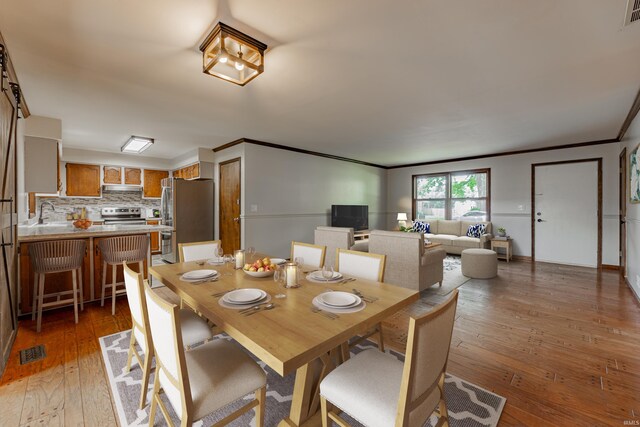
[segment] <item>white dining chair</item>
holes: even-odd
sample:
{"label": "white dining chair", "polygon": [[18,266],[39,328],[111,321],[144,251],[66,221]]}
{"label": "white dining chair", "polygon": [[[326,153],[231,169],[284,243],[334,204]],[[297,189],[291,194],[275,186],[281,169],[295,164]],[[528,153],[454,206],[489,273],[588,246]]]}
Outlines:
{"label": "white dining chair", "polygon": [[389,354],[373,350],[365,350],[336,368],[323,379],[320,385],[322,427],[328,427],[332,420],[343,426],[348,424],[338,415],[341,410],[364,425],[371,427],[388,427],[423,426],[430,416],[435,412],[439,419],[437,425],[448,426],[448,414],[444,394],[444,383],[448,357],[455,317],[458,292],[456,289],[446,302],[420,317],[410,319],[407,347],[404,364]]}
{"label": "white dining chair", "polygon": [[164,392],[180,421],[180,426],[191,426],[193,422],[251,393],[255,393],[255,398],[213,425],[217,426],[226,425],[247,411],[256,408],[256,426],[262,427],[264,422],[264,408],[266,397],[266,374],[255,361],[235,344],[222,339],[210,341],[187,352],[184,352],[178,307],[164,300],[145,283],[144,287],[152,339],[156,360],[156,370],[149,421],[149,425],[154,425],[157,407],[159,407],[167,423],[173,425],[166,406],[160,397],[160,392]]}
{"label": "white dining chair", "polygon": [[[337,271],[345,275],[357,278],[378,282],[383,282],[386,260],[386,256],[379,254],[361,252],[338,248],[336,251],[335,267]],[[359,336],[356,340],[352,340],[349,344],[350,348],[354,346],[374,335],[378,333],[378,348],[384,352],[384,342],[382,324],[378,323],[374,329],[365,332]]]}
{"label": "white dining chair", "polygon": [[[132,359],[134,356],[143,372],[143,380],[140,401],[140,409],[145,407],[152,360],[154,354],[150,332],[146,300],[144,296],[144,288],[142,275],[134,271],[124,263],[124,277],[126,292],[132,319],[132,329],[127,362],[127,373],[131,368]],[[204,320],[191,310],[182,308],[178,313],[184,345],[189,348],[193,345],[210,340],[213,336],[211,329]],[[138,352],[135,346],[136,342],[142,351],[142,357]]]}
{"label": "white dining chair", "polygon": [[308,268],[323,268],[325,258],[326,246],[317,245],[293,241],[291,245],[291,260],[293,261],[297,258],[301,258],[304,260],[303,265]]}
{"label": "white dining chair", "polygon": [[221,240],[215,240],[213,241],[206,241],[187,243],[182,243],[178,244],[179,256],[179,262],[185,262],[218,258],[218,249],[221,245]]}

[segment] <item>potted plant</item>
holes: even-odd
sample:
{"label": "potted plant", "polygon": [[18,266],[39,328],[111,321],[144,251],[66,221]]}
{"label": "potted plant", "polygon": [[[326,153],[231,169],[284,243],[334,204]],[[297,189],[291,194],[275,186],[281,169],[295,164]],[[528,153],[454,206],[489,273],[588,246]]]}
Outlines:
{"label": "potted plant", "polygon": [[497,230],[497,235],[501,237],[505,237],[506,235],[506,229],[503,227],[499,227]]}

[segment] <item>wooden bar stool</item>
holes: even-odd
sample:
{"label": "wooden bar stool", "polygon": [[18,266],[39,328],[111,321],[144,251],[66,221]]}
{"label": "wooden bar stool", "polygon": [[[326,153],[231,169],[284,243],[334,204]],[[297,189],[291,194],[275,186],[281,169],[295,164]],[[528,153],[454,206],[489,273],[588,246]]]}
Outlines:
{"label": "wooden bar stool", "polygon": [[[29,252],[34,274],[34,285],[32,315],[32,320],[35,319],[37,309],[37,332],[41,331],[42,309],[46,307],[73,302],[74,306],[75,323],[78,324],[78,297],[80,301],[80,306],[83,311],[82,267],[86,249],[86,244],[84,240],[63,240],[59,241],[48,241],[29,244]],[[72,271],[72,290],[56,292],[45,294],[44,290],[45,278],[46,273],[55,273]],[[44,303],[44,298],[56,297],[55,301]],[[72,294],[72,298],[61,300],[61,296]]]}
{"label": "wooden bar stool", "polygon": [[[101,306],[104,306],[105,292],[107,287],[111,287],[112,297],[112,315],[115,315],[115,307],[116,295],[126,293],[126,288],[117,291],[117,286],[125,286],[124,282],[116,283],[117,271],[117,266],[122,264],[123,262],[128,264],[138,262],[140,273],[144,275],[144,269],[143,262],[147,255],[149,241],[147,235],[134,235],[132,236],[121,236],[108,238],[104,239],[99,242],[99,249],[102,254],[102,281]],[[112,283],[106,284],[107,268],[108,264],[112,266]]]}

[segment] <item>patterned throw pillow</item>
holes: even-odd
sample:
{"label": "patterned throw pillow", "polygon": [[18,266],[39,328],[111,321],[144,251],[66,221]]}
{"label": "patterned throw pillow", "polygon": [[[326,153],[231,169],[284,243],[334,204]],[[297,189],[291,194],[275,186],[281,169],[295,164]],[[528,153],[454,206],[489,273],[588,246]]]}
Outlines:
{"label": "patterned throw pillow", "polygon": [[419,232],[426,233],[426,234],[430,233],[430,223],[418,220],[414,220],[413,225],[413,232]]}
{"label": "patterned throw pillow", "polygon": [[486,224],[474,224],[476,225],[471,225],[468,227],[467,236],[470,237],[480,238],[485,232],[486,228]]}

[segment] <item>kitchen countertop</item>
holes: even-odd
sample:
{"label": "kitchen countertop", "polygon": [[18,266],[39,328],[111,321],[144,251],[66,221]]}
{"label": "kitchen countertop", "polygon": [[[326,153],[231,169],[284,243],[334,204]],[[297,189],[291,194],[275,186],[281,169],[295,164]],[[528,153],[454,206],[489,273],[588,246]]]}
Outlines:
{"label": "kitchen countertop", "polygon": [[18,226],[18,242],[24,242],[65,239],[84,238],[123,235],[145,234],[150,232],[167,231],[173,230],[172,226],[135,224],[123,225],[93,225],[88,230],[77,229],[70,224],[42,224],[44,225]]}

